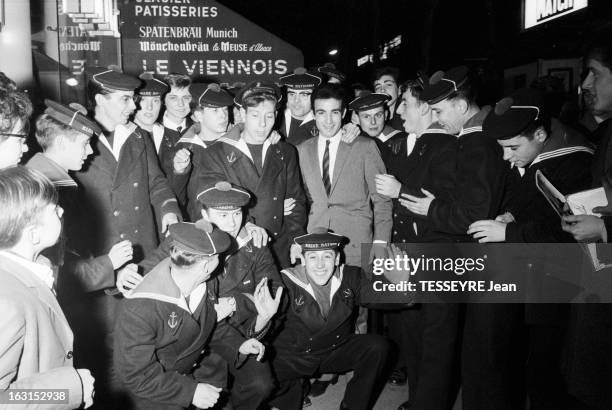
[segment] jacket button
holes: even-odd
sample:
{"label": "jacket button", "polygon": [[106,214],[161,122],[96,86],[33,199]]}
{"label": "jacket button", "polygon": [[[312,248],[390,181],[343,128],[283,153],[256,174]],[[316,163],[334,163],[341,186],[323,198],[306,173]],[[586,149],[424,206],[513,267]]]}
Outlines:
{"label": "jacket button", "polygon": [[140,210],[139,209],[139,206],[135,206],[134,209],[136,211]]}
{"label": "jacket button", "polygon": [[73,353],[72,351],[68,351],[66,355],[67,360],[68,359],[72,359],[73,357]]}
{"label": "jacket button", "polygon": [[201,354],[204,354],[205,353],[205,349],[204,348],[201,352]]}
{"label": "jacket button", "polygon": [[273,234],[274,236],[278,236],[278,233],[274,232]]}
{"label": "jacket button", "polygon": [[310,339],[309,337],[309,341],[312,341],[313,340],[312,336]]}
{"label": "jacket button", "polygon": [[340,337],[340,335],[336,335],[336,338],[339,339]]}
{"label": "jacket button", "polygon": [[121,239],[124,239],[125,238],[125,234],[122,233],[119,235]]}
{"label": "jacket button", "polygon": [[197,363],[194,363],[192,367],[194,368],[197,367]]}
{"label": "jacket button", "polygon": [[134,182],[133,185],[134,187],[138,187],[139,183],[138,185],[138,182]]}
{"label": "jacket button", "polygon": [[276,220],[278,218],[275,216],[273,216],[273,219]]}
{"label": "jacket button", "polygon": [[119,211],[117,210],[116,209],[113,213],[114,216],[118,216],[119,215]]}
{"label": "jacket button", "polygon": [[137,230],[139,229],[135,229],[134,232],[136,234],[138,234],[139,231]]}
{"label": "jacket button", "polygon": [[277,199],[277,197],[273,197],[273,200],[276,201]]}

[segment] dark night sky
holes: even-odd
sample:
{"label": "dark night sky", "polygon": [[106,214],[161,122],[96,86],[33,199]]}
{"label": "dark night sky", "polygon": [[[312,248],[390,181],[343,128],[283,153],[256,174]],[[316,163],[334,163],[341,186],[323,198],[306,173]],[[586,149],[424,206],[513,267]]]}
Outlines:
{"label": "dark night sky", "polygon": [[[301,49],[307,66],[314,66],[327,61],[335,61],[338,67],[356,79],[365,81],[373,65],[360,69],[356,68],[356,59],[375,50],[377,45],[389,40],[398,34],[404,35],[401,49],[381,64],[398,65],[408,78],[421,68],[431,71],[463,63],[485,64],[497,70],[543,58],[571,57],[579,56],[584,40],[590,33],[612,25],[612,0],[590,0],[588,9],[524,32],[520,30],[522,0],[315,0],[298,2],[293,0],[220,0],[220,2]],[[332,47],[338,47],[341,53],[333,60],[325,54]],[[428,24],[427,15],[434,4],[432,19]],[[431,48],[424,46],[431,35]]]}

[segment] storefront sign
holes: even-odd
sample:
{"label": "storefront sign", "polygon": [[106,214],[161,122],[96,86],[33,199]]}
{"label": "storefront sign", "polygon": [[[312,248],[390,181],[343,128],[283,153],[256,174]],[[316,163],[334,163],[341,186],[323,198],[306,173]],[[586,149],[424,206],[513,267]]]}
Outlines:
{"label": "storefront sign", "polygon": [[524,0],[524,23],[523,28],[526,29],[542,24],[585,8],[588,6],[588,0]]}
{"label": "storefront sign", "polygon": [[301,51],[217,2],[208,0],[184,0],[177,4],[171,4],[166,0],[134,0],[121,2],[123,70],[132,74],[138,74],[144,71],[152,71],[160,75],[171,73],[182,73],[198,79],[226,82],[275,79],[304,64]]}

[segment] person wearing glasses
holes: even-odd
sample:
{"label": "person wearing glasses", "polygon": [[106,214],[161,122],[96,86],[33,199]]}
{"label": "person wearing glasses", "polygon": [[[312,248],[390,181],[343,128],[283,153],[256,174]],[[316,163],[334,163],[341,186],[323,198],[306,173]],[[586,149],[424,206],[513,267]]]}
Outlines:
{"label": "person wearing glasses", "polygon": [[24,153],[28,151],[28,147],[26,141],[29,129],[29,119],[33,110],[32,105],[26,94],[13,87],[6,87],[2,86],[0,89],[0,169],[16,165],[20,162]]}

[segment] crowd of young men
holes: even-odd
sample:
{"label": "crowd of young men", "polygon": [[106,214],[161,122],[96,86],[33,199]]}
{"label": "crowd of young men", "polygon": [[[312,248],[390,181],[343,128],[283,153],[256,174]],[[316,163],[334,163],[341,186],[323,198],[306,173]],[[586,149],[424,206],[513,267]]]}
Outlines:
{"label": "crowd of young men", "polygon": [[[607,242],[611,223],[609,209],[600,210],[603,216],[567,215],[561,221],[535,186],[535,171],[543,172],[564,194],[612,184],[612,42],[596,43],[584,58],[588,73],[582,85],[587,106],[599,125],[589,138],[559,120],[560,113],[551,108],[546,89],[520,89],[490,107],[479,107],[471,72],[464,65],[399,84],[399,72],[391,67],[376,71],[370,92],[363,92],[349,102],[342,84],[347,78],[331,64],[309,71],[301,67],[274,83],[254,82],[230,92],[217,84],[193,83],[189,76],[172,74],[161,80],[146,72],[137,78],[109,68],[89,71],[89,108],[47,100],[33,132],[41,150],[21,166],[33,108],[27,96],[7,77],[0,77],[0,226],[0,389],[67,388],[69,399],[61,408],[90,407],[103,409],[215,407],[300,409],[305,400],[304,381],[321,374],[354,371],[340,408],[371,409],[387,376],[388,338],[366,333],[362,321],[355,322],[358,306],[386,308],[372,303],[367,273],[361,267],[373,258],[386,257],[389,243],[499,242],[530,243]],[[612,405],[607,376],[612,375],[611,318],[608,305],[414,304],[410,295],[401,293],[384,321],[400,354],[389,382],[409,385],[409,398],[399,409],[451,409],[460,387],[465,409],[503,409],[532,408],[607,408]],[[408,272],[386,271],[386,281],[406,281]],[[372,255],[362,255],[362,244],[372,244]]]}

